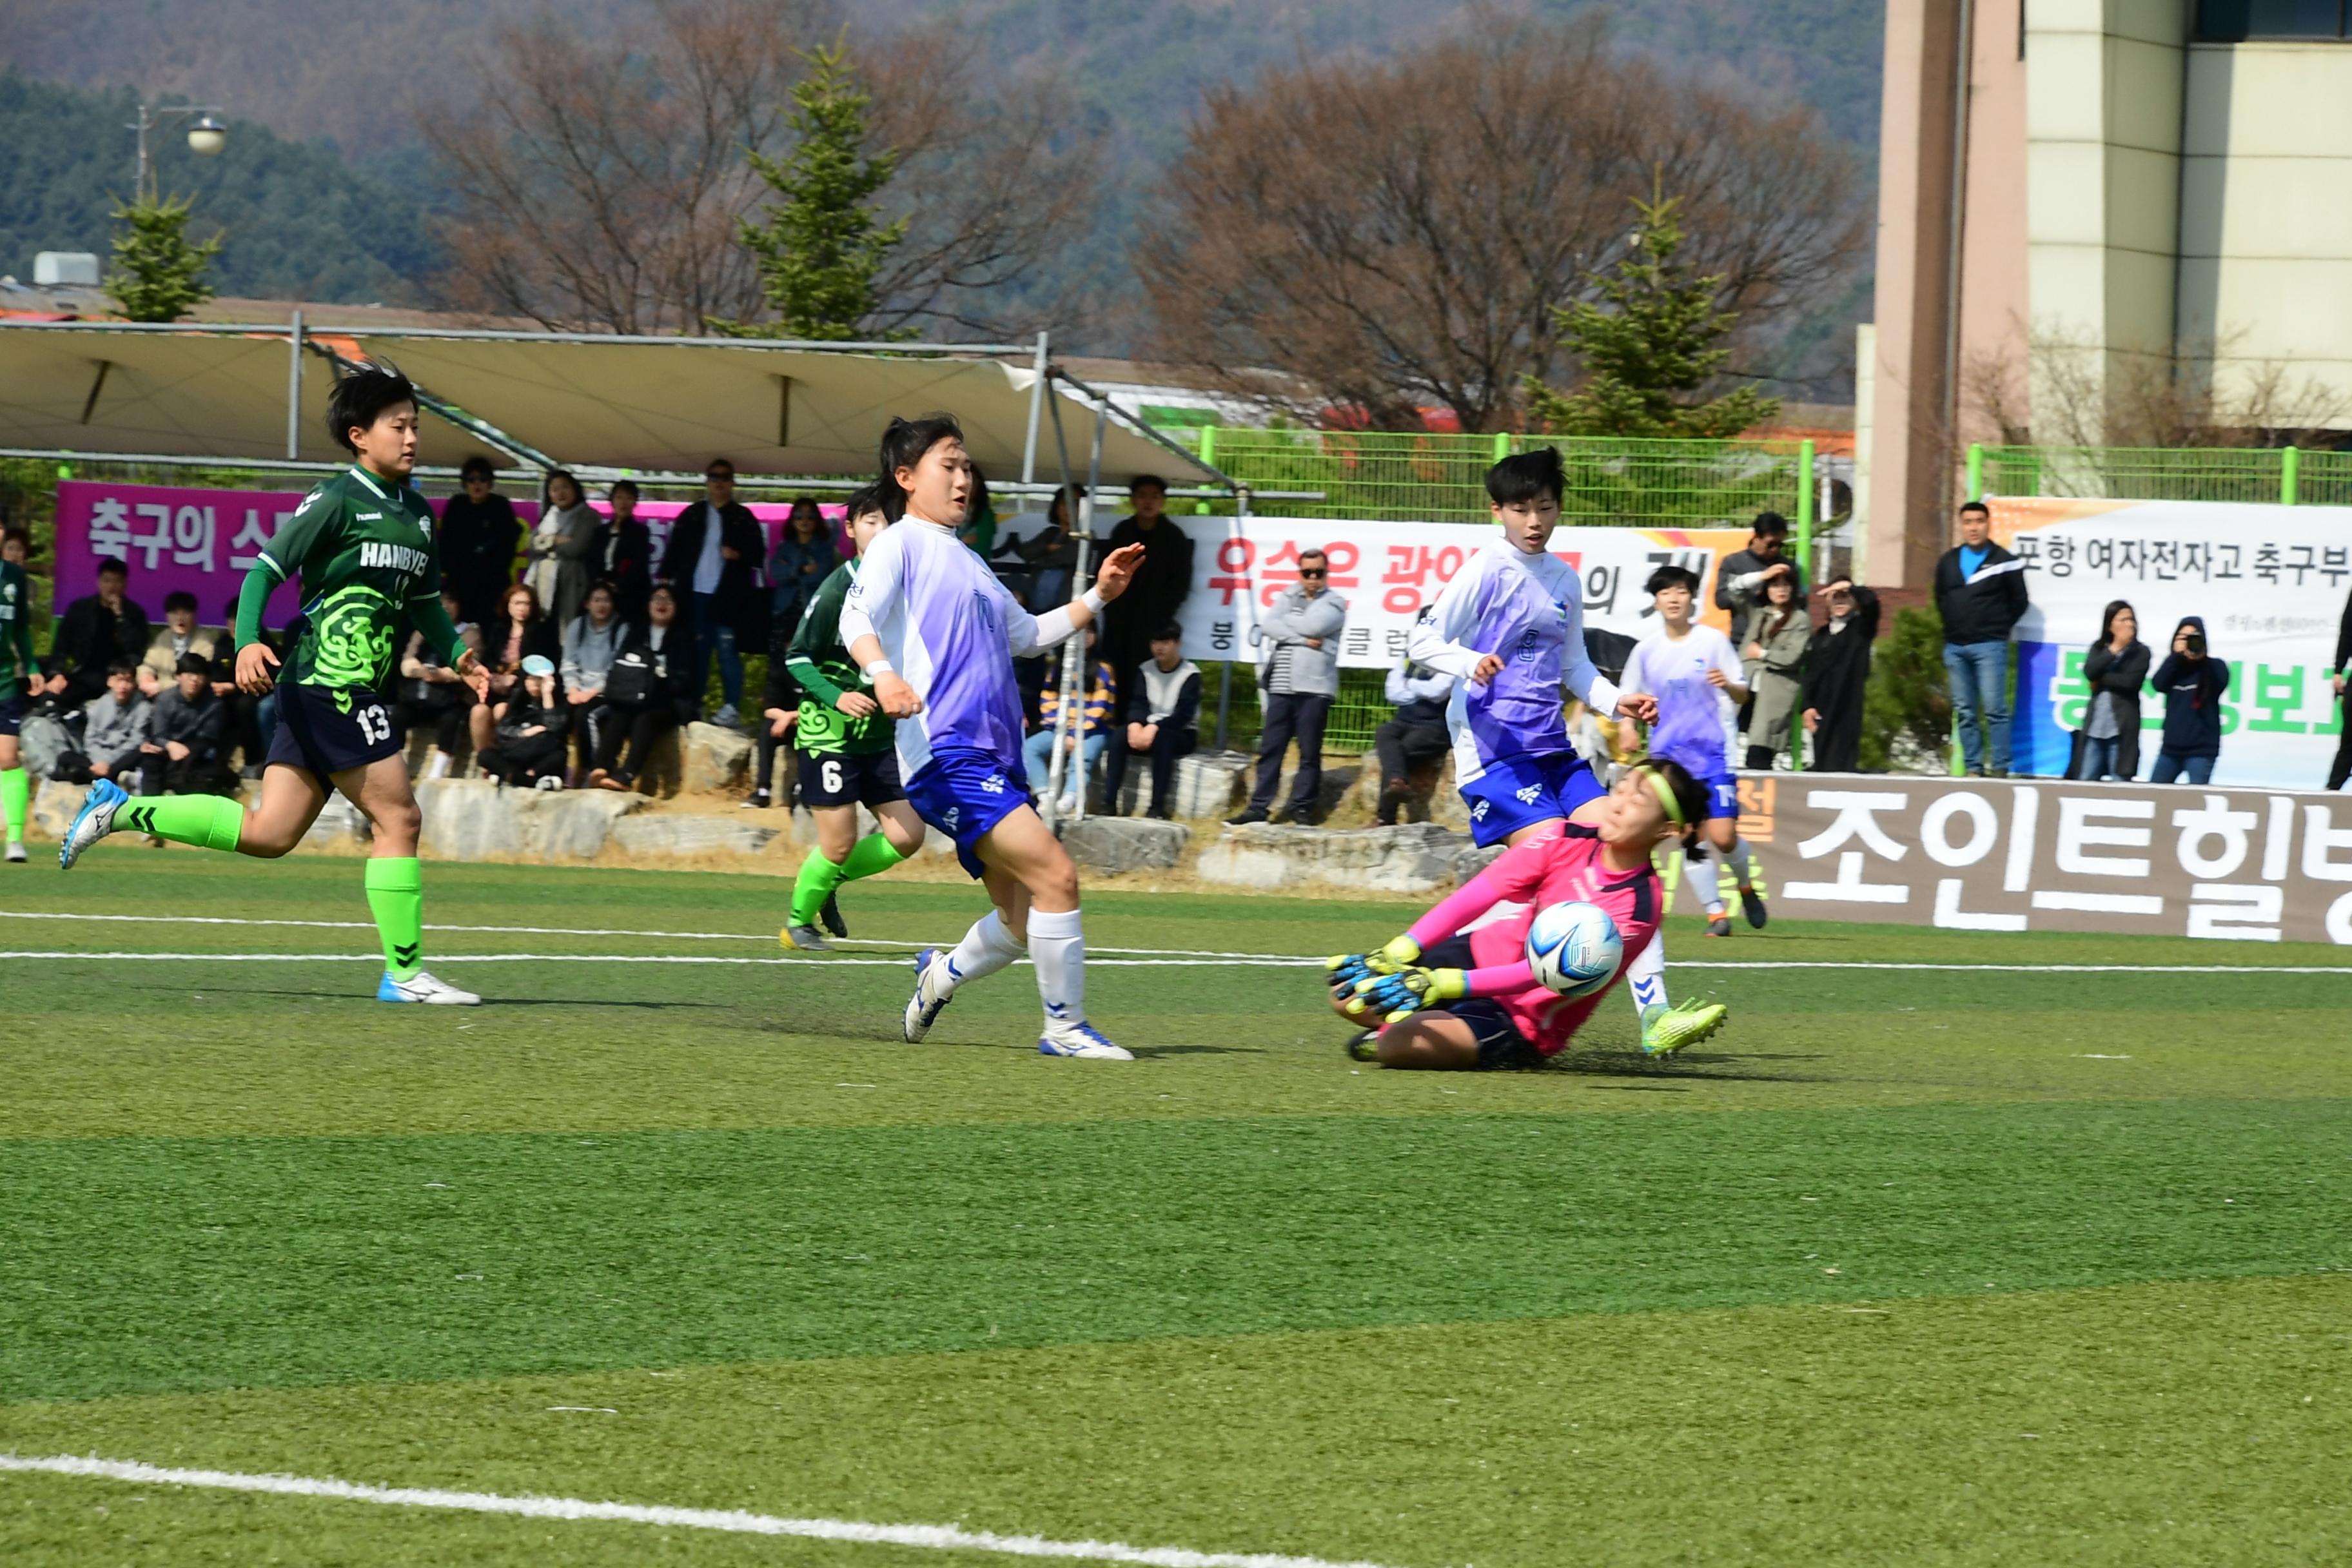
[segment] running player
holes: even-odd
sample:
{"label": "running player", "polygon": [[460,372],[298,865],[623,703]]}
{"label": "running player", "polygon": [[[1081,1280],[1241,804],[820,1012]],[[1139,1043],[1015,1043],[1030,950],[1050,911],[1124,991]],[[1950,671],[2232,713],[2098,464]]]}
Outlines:
{"label": "running player", "polygon": [[[1566,472],[1557,449],[1543,447],[1496,462],[1485,476],[1494,518],[1502,533],[1452,579],[1413,628],[1410,657],[1458,679],[1447,712],[1459,792],[1469,810],[1475,843],[1517,845],[1556,832],[1587,803],[1602,797],[1604,788],[1570,742],[1561,687],[1596,713],[1653,720],[1656,705],[1647,697],[1623,694],[1592,665],[1582,637],[1580,581],[1576,568],[1547,550],[1559,520]],[[1662,944],[1645,951],[1629,983],[1645,1047],[1676,1047],[1714,1032],[1727,1015],[1718,1004],[1667,1004]]]}
{"label": "running player", "polygon": [[1034,808],[1024,777],[1023,707],[1012,660],[1056,646],[1085,626],[1126,589],[1144,550],[1139,543],[1108,553],[1094,586],[1067,605],[1034,617],[1019,605],[955,531],[964,522],[973,483],[971,461],[953,417],[940,414],[914,421],[893,419],[881,442],[881,488],[887,510],[902,516],[868,549],[841,611],[838,632],[885,713],[897,720],[896,746],[909,799],[921,818],[953,837],[963,868],[984,882],[993,907],[952,950],[927,949],[916,955],[917,985],[904,1013],[902,1035],[909,1043],[922,1038],[960,986],[1008,966],[1025,948],[1034,965],[1045,1018],[1037,1048],[1045,1055],[1127,1060],[1132,1056],[1089,1026],[1085,1010],[1083,941],[1076,868]]}
{"label": "running player", "polygon": [[[1621,778],[1615,789],[1555,832],[1521,841],[1377,953],[1331,961],[1334,1008],[1349,1018],[1386,1016],[1387,1022],[1349,1040],[1351,1058],[1392,1068],[1460,1069],[1536,1066],[1564,1049],[1609,988],[1571,1000],[1538,983],[1524,952],[1527,931],[1538,910],[1570,900],[1593,903],[1612,916],[1624,946],[1617,975],[1622,976],[1656,939],[1664,893],[1650,856],[1656,844],[1689,837],[1704,808],[1705,789],[1678,764],[1664,761],[1638,764]],[[1645,1055],[1665,1055],[1691,1042],[1686,1038],[1654,1041],[1643,1038]]]}
{"label": "running player", "polygon": [[30,628],[31,584],[22,565],[28,539],[20,529],[10,526],[0,539],[0,814],[5,816],[6,863],[23,863],[28,858],[22,841],[30,795],[27,774],[22,764],[19,732],[25,709],[24,691],[35,674]]}
{"label": "running player", "polygon": [[[1753,886],[1753,856],[1736,830],[1739,813],[1736,779],[1727,763],[1728,736],[1738,706],[1748,699],[1743,666],[1728,637],[1715,628],[1693,620],[1700,580],[1687,569],[1668,564],[1654,571],[1646,584],[1662,624],[1635,646],[1622,675],[1623,689],[1648,694],[1656,700],[1656,721],[1648,737],[1650,756],[1675,761],[1708,788],[1705,837],[1734,870],[1744,916],[1751,927],[1763,928],[1768,919],[1764,902]],[[1728,937],[1732,931],[1717,871],[1686,852],[1683,873],[1696,880],[1705,906],[1709,937]]]}
{"label": "running player", "polygon": [[[418,414],[411,384],[390,365],[365,365],[336,383],[328,403],[329,433],[357,459],[351,468],[317,486],[259,555],[243,584],[236,616],[236,683],[247,693],[278,692],[278,729],[268,754],[258,805],[249,817],[236,798],[191,795],[131,802],[111,781],[99,781],[64,837],[59,863],[69,869],[90,845],[120,826],[192,845],[266,858],[282,857],[299,843],[335,789],[368,817],[373,842],[363,881],[387,964],[375,996],[383,1002],[473,1005],[480,999],[423,971],[421,875],[416,850],[421,818],[384,693],[409,626],[484,699],[488,674],[460,640],[441,601],[433,513],[408,480],[416,461]],[[260,638],[264,608],[278,583],[299,577],[301,612],[289,630],[282,680],[273,672],[281,661]]]}
{"label": "running player", "polygon": [[[898,768],[892,720],[881,712],[868,683],[842,644],[839,629],[841,611],[863,555],[888,524],[877,489],[870,487],[854,492],[848,502],[849,528],[855,552],[822,582],[790,641],[786,668],[803,693],[794,730],[801,797],[814,819],[819,842],[803,861],[796,879],[788,924],[779,938],[786,947],[823,952],[831,946],[816,928],[821,915],[835,937],[847,936],[833,898],[838,885],[885,871],[916,852],[924,838],[925,826],[907,800]],[[857,807],[862,804],[875,814],[880,827],[861,839],[856,835]]]}

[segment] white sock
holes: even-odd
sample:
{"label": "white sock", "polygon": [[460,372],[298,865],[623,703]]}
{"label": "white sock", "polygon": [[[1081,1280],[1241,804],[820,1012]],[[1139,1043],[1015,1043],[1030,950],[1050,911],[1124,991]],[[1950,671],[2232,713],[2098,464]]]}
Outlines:
{"label": "white sock", "polygon": [[1000,911],[992,908],[980,921],[976,921],[949,955],[946,980],[941,989],[950,995],[962,984],[985,977],[1003,969],[1022,954],[1023,948],[1003,922]]}
{"label": "white sock", "polygon": [[1085,953],[1079,910],[1047,913],[1033,910],[1029,917],[1029,952],[1035,968],[1040,995],[1048,1022],[1078,1023],[1086,1022],[1084,963]]}
{"label": "white sock", "polygon": [[1651,941],[1628,964],[1625,973],[1626,984],[1638,1016],[1654,1005],[1665,1005],[1668,1000],[1664,981],[1664,942],[1654,935]]}
{"label": "white sock", "polygon": [[436,750],[430,755],[425,778],[436,780],[446,777],[454,759],[449,753]]}
{"label": "white sock", "polygon": [[1734,872],[1737,883],[1742,887],[1753,883],[1753,862],[1751,851],[1745,839],[1736,837],[1730,850],[1720,852]]}
{"label": "white sock", "polygon": [[1726,912],[1726,904],[1721,893],[1718,868],[1713,859],[1698,859],[1687,849],[1684,854],[1684,869],[1685,879],[1692,881],[1694,888],[1701,896],[1705,911],[1710,919],[1722,915]]}

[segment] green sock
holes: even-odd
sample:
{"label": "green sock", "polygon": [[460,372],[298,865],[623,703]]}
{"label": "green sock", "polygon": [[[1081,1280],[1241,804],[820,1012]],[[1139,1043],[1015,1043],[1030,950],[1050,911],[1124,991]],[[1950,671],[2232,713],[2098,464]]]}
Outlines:
{"label": "green sock", "polygon": [[856,845],[843,864],[841,881],[852,881],[880,873],[903,862],[906,857],[898,851],[883,833],[877,831],[868,835]]}
{"label": "green sock", "polygon": [[0,815],[5,815],[6,841],[15,842],[22,840],[29,797],[28,774],[23,767],[0,771]]}
{"label": "green sock", "polygon": [[236,851],[246,813],[241,802],[232,797],[190,795],[138,798],[117,812],[113,829],[143,832],[164,839],[226,852]]}
{"label": "green sock", "polygon": [[421,967],[422,942],[422,902],[420,861],[413,858],[372,858],[366,862],[365,883],[367,899],[379,930],[388,971],[396,981],[411,979]]}
{"label": "green sock", "polygon": [[845,878],[843,866],[827,859],[820,850],[812,849],[805,858],[797,874],[791,905],[790,922],[796,927],[814,924],[825,900]]}

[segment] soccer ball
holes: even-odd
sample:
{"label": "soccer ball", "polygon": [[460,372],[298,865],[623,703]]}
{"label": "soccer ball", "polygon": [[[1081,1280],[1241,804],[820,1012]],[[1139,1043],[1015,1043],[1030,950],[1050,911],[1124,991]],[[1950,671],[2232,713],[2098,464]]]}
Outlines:
{"label": "soccer ball", "polygon": [[1528,928],[1524,952],[1537,980],[1548,989],[1570,999],[1591,995],[1603,989],[1616,974],[1622,956],[1622,939],[1611,916],[1592,903],[1570,900],[1554,904],[1538,912]]}

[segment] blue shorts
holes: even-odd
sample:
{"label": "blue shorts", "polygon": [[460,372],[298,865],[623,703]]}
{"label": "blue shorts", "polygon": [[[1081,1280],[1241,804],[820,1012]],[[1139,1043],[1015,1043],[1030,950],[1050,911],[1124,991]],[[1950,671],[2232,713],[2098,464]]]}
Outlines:
{"label": "blue shorts", "polygon": [[923,821],[953,837],[960,862],[972,878],[982,878],[985,869],[977,849],[979,840],[1015,809],[1034,804],[1032,795],[1019,770],[1007,771],[996,759],[976,750],[937,751],[906,784],[906,796]]}
{"label": "blue shorts", "polygon": [[1710,817],[1736,820],[1740,815],[1736,777],[1727,769],[1719,765],[1715,772],[1694,775],[1707,788]]}
{"label": "blue shorts", "polygon": [[1461,785],[1458,792],[1469,809],[1474,843],[1482,847],[1500,843],[1523,827],[1549,819],[1566,819],[1577,807],[1607,793],[1583,759],[1570,751],[1539,755],[1514,755],[1494,759],[1475,781]]}

